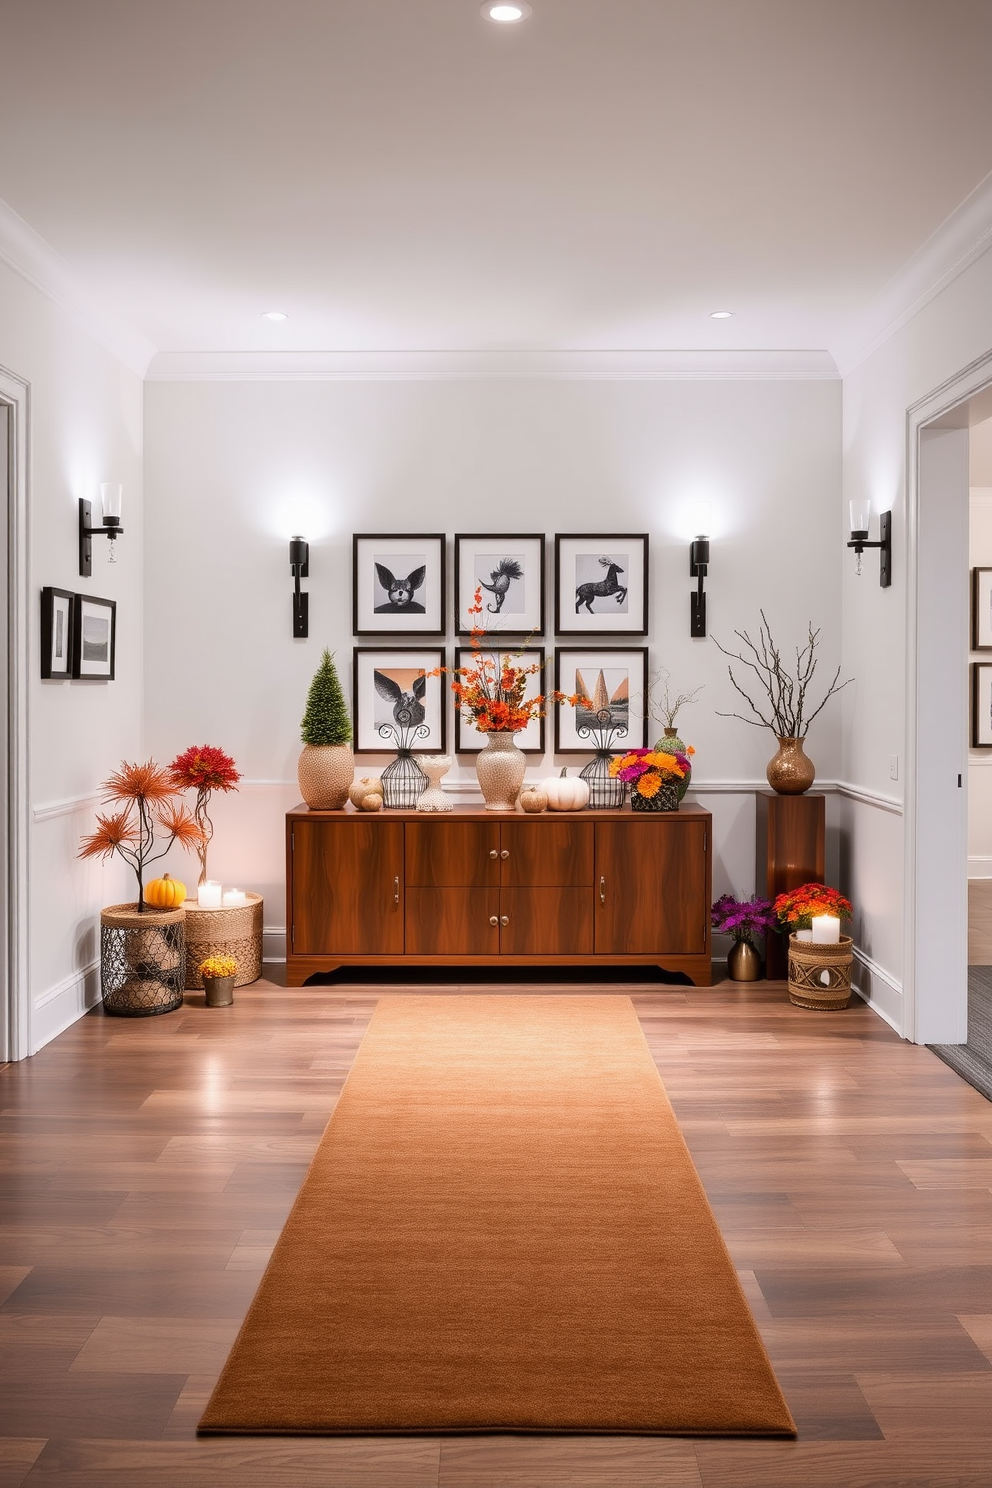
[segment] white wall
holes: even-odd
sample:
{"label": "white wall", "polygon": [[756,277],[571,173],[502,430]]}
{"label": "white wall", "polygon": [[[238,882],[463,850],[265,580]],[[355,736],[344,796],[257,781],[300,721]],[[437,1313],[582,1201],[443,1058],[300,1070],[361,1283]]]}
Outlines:
{"label": "white wall", "polygon": [[[837,526],[837,540],[847,525],[847,500],[869,494],[876,511],[892,507],[894,526],[892,587],[883,591],[877,583],[877,557],[866,554],[864,578],[855,579],[853,557],[844,567],[842,600],[845,665],[857,672],[858,684],[843,708],[842,772],[864,798],[850,800],[847,831],[854,844],[846,888],[857,906],[856,934],[871,960],[861,971],[861,987],[900,1030],[909,1025],[902,997],[905,931],[903,904],[905,841],[886,796],[902,801],[907,735],[906,686],[909,645],[908,628],[906,470],[908,409],[992,349],[992,253],[986,252],[845,377],[843,397],[844,499]],[[899,782],[889,779],[890,755],[899,754]],[[965,652],[962,644],[958,664],[963,667]],[[942,720],[933,720],[939,737]]]}
{"label": "white wall", "polygon": [[[711,640],[690,640],[688,550],[694,497],[711,501],[713,542],[708,594],[710,631],[729,643],[737,626],[754,630],[762,603],[782,645],[800,642],[808,620],[822,627],[822,673],[831,676],[839,658],[840,387],[837,381],[391,382],[219,381],[146,383],[146,720],[149,748],[164,761],[191,743],[210,742],[231,751],[248,780],[239,795],[218,801],[210,874],[264,892],[270,932],[284,924],[283,815],[299,799],[295,778],[300,716],[322,645],[331,646],[350,695],[351,535],[354,531],[649,531],[651,536],[651,665],[666,665],[680,690],[705,685],[698,703],[680,718],[684,738],[696,745],[695,779],[724,787],[698,796],[715,814],[716,892],[754,888],[753,783],[760,784],[775,741],[766,733],[715,713],[736,708],[723,660]],[[296,531],[310,539],[310,640],[291,639],[288,538]],[[814,725],[809,750],[824,781],[838,775],[840,709],[833,703]],[[461,757],[452,776],[474,782],[472,760]],[[279,934],[269,934],[268,954],[280,954]],[[177,857],[174,872],[192,874],[192,864]]]}
{"label": "white wall", "polygon": [[[101,905],[134,895],[120,869],[80,863],[75,856],[80,835],[91,827],[92,811],[86,802],[117,761],[140,752],[142,688],[142,510],[141,379],[89,336],[69,314],[0,261],[0,364],[30,384],[28,582],[30,654],[28,659],[29,881],[29,1047],[34,1052],[98,998],[99,912]],[[117,680],[112,683],[40,681],[39,592],[45,584],[118,600]],[[94,573],[89,580],[78,576],[77,499],[97,497],[101,480],[124,483],[126,536],[119,541],[119,563],[107,567],[105,541],[94,542]]]}

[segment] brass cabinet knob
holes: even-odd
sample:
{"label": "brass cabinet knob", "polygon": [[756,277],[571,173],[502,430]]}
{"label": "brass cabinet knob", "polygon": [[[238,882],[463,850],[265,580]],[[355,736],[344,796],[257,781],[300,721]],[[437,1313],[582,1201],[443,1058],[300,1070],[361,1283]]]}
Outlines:
{"label": "brass cabinet knob", "polygon": [[508,849],[503,849],[500,853],[500,857],[505,860],[509,858],[510,854]]}
{"label": "brass cabinet knob", "polygon": [[498,857],[498,853],[496,849],[491,849],[489,855],[491,859],[495,859]]}
{"label": "brass cabinet knob", "polygon": [[500,921],[501,925],[506,926],[509,922],[509,917],[505,915],[500,917]]}
{"label": "brass cabinet knob", "polygon": [[497,916],[493,915],[494,916],[490,916],[489,922],[491,926],[495,927],[499,924]]}

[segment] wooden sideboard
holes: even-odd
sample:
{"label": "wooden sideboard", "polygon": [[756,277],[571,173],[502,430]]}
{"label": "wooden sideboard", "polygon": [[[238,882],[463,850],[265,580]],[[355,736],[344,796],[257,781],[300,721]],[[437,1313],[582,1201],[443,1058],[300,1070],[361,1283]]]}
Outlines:
{"label": "wooden sideboard", "polygon": [[350,965],[526,965],[652,964],[687,974],[698,986],[711,983],[711,815],[701,807],[684,805],[678,813],[585,810],[572,813],[496,813],[461,805],[448,813],[312,811],[302,806],[287,814],[287,982],[297,987],[312,975]]}

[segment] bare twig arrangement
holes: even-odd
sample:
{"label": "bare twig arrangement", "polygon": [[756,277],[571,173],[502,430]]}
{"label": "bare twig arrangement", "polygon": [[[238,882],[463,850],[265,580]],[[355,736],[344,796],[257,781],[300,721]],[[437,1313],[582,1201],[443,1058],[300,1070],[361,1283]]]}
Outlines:
{"label": "bare twig arrangement", "polygon": [[669,728],[674,728],[677,715],[682,707],[694,702],[699,692],[703,690],[702,685],[688,692],[672,694],[671,674],[663,668],[652,674],[647,694],[648,713],[658,722]]}
{"label": "bare twig arrangement", "polygon": [[812,722],[832,695],[846,687],[853,678],[838,684],[839,666],[821,702],[810,711],[809,693],[816,669],[816,650],[820,633],[809,624],[805,645],[796,648],[795,668],[791,671],[784,666],[780,649],[775,645],[765,613],[761,610],[758,640],[754,641],[746,631],[734,631],[743,644],[742,651],[729,651],[714,638],[714,642],[724,655],[738,662],[753,673],[768,699],[760,708],[734,675],[732,667],[728,665],[728,674],[735,689],[747,702],[753,717],[735,713],[719,713],[718,716],[733,717],[757,727],[768,727],[780,738],[804,738]]}

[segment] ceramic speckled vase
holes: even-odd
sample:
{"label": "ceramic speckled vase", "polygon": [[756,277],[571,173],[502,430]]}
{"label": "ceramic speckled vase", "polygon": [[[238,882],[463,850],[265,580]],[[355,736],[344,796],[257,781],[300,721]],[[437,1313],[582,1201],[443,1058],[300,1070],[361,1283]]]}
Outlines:
{"label": "ceramic speckled vase", "polygon": [[[687,746],[678,734],[677,728],[666,726],[662,737],[657,740],[654,747],[656,751],[686,754]],[[678,795],[680,803],[684,798],[690,786],[692,770],[690,761],[687,773],[678,783]]]}
{"label": "ceramic speckled vase", "polygon": [[486,809],[497,811],[514,811],[526,770],[526,759],[517,746],[515,731],[502,731],[487,734],[488,741],[476,758],[476,770]]}
{"label": "ceramic speckled vase", "polygon": [[338,810],[344,807],[348,799],[348,793],[354,779],[354,759],[351,746],[345,745],[305,745],[298,760],[298,781],[302,797],[309,809],[317,810]]}

